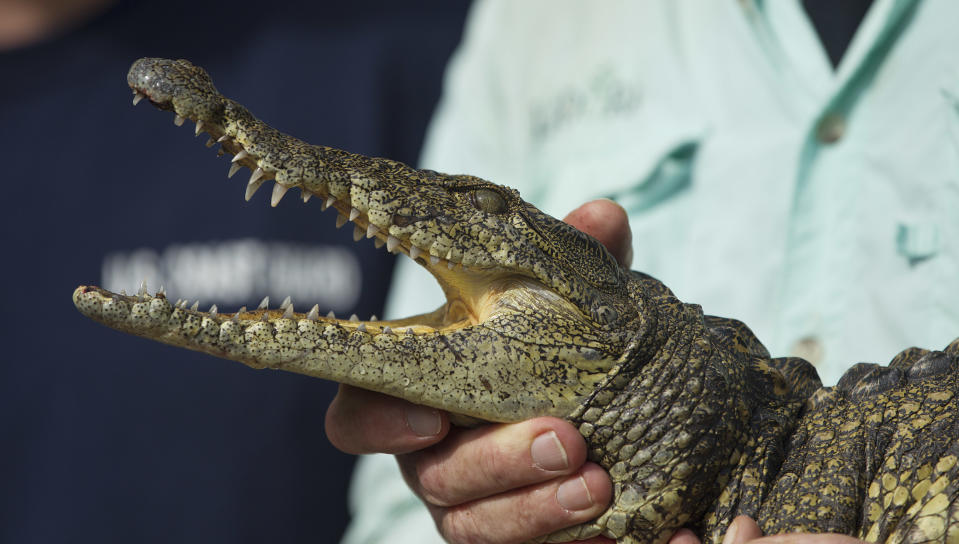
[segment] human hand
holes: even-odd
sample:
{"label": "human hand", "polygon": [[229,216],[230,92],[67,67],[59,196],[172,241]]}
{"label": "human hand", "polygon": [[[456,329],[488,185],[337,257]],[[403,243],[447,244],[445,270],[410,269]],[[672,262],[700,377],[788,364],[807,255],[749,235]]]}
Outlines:
{"label": "human hand", "polygon": [[[586,442],[572,424],[556,418],[537,418],[514,424],[496,424],[473,429],[450,428],[447,414],[402,400],[343,385],[326,414],[326,432],[333,445],[347,453],[395,453],[407,483],[427,505],[443,537],[452,542],[521,542],[593,519],[605,510],[613,494],[609,477],[598,464],[586,462]],[[620,263],[627,267],[632,259],[631,237],[624,209],[608,200],[587,203],[568,214],[566,221],[603,242]],[[598,538],[580,542],[596,544],[612,540]]]}
{"label": "human hand", "polygon": [[[762,532],[757,523],[751,518],[747,516],[737,516],[730,525],[723,540],[723,544],[741,544],[747,542],[758,544],[862,544],[862,541],[846,535],[830,533],[826,534],[794,533],[781,534],[764,537]],[[700,544],[699,539],[688,529],[679,530],[670,540],[668,544]]]}

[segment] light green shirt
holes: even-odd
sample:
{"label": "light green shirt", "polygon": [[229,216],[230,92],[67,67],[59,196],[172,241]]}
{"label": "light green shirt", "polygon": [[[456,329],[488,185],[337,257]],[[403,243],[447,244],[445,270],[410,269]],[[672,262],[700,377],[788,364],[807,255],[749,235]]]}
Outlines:
{"label": "light green shirt", "polygon": [[[515,188],[549,214],[562,216],[589,198],[612,197],[628,210],[634,238],[634,267],[661,279],[684,301],[700,303],[706,313],[737,318],[748,324],[774,356],[799,355],[813,361],[826,384],[834,383],[846,368],[859,361],[885,362],[907,346],[941,348],[959,335],[959,31],[959,3],[952,0],[875,0],[835,71],[798,0],[591,2],[506,0],[479,2],[471,13],[464,41],[448,72],[445,93],[428,137],[423,166],[452,173],[470,173]],[[424,508],[413,514],[412,500],[379,502],[388,469],[365,461],[352,493],[356,518],[347,542],[404,542],[393,524],[419,528],[408,542],[429,542],[421,532],[436,533]],[[435,309],[444,299],[428,274],[404,259],[396,273],[390,309],[395,315]]]}

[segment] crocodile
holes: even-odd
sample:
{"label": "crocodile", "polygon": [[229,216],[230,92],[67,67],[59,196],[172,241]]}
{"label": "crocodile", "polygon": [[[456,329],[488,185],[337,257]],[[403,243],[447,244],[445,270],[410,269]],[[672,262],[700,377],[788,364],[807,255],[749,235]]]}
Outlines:
{"label": "crocodile", "polygon": [[95,286],[78,286],[72,297],[79,312],[114,329],[263,368],[293,371],[388,394],[449,412],[454,423],[511,422],[547,414],[567,419],[586,437],[590,459],[606,468],[615,486],[612,504],[598,519],[538,539],[554,543],[603,535],[624,543],[663,543],[680,527],[691,527],[704,541],[719,542],[735,515],[752,515],[766,534],[792,531],[845,533],[872,542],[959,542],[959,338],[941,351],[907,348],[885,366],[863,363],[852,366],[835,387],[823,387],[812,365],[799,358],[773,358],[743,322],[704,314],[700,306],[682,302],[656,278],[621,267],[599,242],[523,201],[514,190],[467,175],[449,175],[306,143],[273,129],[216,90],[207,72],[184,60],[140,59],[128,71],[135,104],[145,98],[161,109],[172,111],[177,126],[189,119],[231,158],[230,177],[244,166],[253,171],[246,186],[247,201],[267,180],[273,180],[272,207],[293,187],[299,188],[304,202],[313,197],[337,213],[337,227],[352,221],[355,239],[372,238],[376,245],[411,258],[433,273],[448,301],[434,312],[395,320],[339,319],[314,307],[297,313],[291,301],[228,313],[168,300],[164,292],[113,293]]}

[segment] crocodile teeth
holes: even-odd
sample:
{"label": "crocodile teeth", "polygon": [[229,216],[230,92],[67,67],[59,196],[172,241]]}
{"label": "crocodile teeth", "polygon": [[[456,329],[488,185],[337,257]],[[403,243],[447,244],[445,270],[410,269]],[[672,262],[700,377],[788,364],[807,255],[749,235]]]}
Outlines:
{"label": "crocodile teeth", "polygon": [[431,255],[429,261],[430,259],[430,264],[434,266],[438,264],[440,262],[440,258],[434,255]]}
{"label": "crocodile teeth", "polygon": [[386,242],[387,249],[390,253],[394,253],[399,246],[400,242],[395,236],[389,235]]}
{"label": "crocodile teeth", "polygon": [[237,162],[249,156],[249,154],[246,150],[242,150],[236,154],[231,160],[231,162]]}
{"label": "crocodile teeth", "polygon": [[336,197],[330,195],[322,205],[322,210],[324,211],[331,206],[337,201]]}
{"label": "crocodile teeth", "polygon": [[385,334],[392,334],[393,331],[392,331],[391,327],[387,326],[384,326],[382,330],[382,333]]}
{"label": "crocodile teeth", "polygon": [[219,137],[216,141],[219,143],[222,143],[227,141],[231,138],[228,135],[224,134],[223,135]]}
{"label": "crocodile teeth", "polygon": [[354,322],[360,321],[357,315],[355,313],[350,316],[349,321]]}
{"label": "crocodile teeth", "polygon": [[156,292],[156,296],[160,297],[161,296],[165,296],[166,294],[166,292],[164,286],[161,285],[157,291]]}
{"label": "crocodile teeth", "polygon": [[283,315],[284,320],[285,319],[290,319],[292,318],[294,313],[294,309],[292,304],[288,305]]}
{"label": "crocodile teeth", "polygon": [[215,141],[212,137],[210,137],[205,144],[206,147],[209,148],[214,146],[216,142]]}
{"label": "crocodile teeth", "polygon": [[367,329],[365,324],[363,323],[361,323],[357,328],[356,330],[359,332],[366,332]]}
{"label": "crocodile teeth", "polygon": [[359,216],[361,212],[356,208],[354,207],[353,209],[352,207],[349,215],[349,219],[350,221],[354,221]]}
{"label": "crocodile teeth", "polygon": [[269,296],[265,296],[261,301],[257,308],[257,310],[266,309],[268,309],[269,303]]}
{"label": "crocodile teeth", "polygon": [[364,237],[365,233],[364,229],[358,225],[354,226],[353,238],[354,242],[358,242]]}
{"label": "crocodile teeth", "polygon": [[309,192],[304,189],[301,189],[301,197],[303,202],[305,203],[309,201],[313,194]]}
{"label": "crocodile teeth", "polygon": [[240,313],[239,311],[232,316],[230,320],[234,323],[239,323],[240,319],[239,317]]}
{"label": "crocodile teeth", "polygon": [[406,333],[409,337],[410,336],[414,335],[414,332],[412,328],[411,327],[406,329]]}
{"label": "crocodile teeth", "polygon": [[260,179],[265,175],[265,172],[258,166],[253,172],[248,183],[252,183],[251,184]]}
{"label": "crocodile teeth", "polygon": [[134,97],[132,102],[134,106],[135,106],[146,97],[144,94],[138,91],[134,91]]}
{"label": "crocodile teeth", "polygon": [[317,321],[319,316],[318,311],[319,313],[318,303],[311,308],[306,317],[306,319],[313,321]]}
{"label": "crocodile teeth", "polygon": [[375,225],[371,223],[367,226],[366,235],[367,238],[371,238],[376,235],[379,231],[379,228]]}
{"label": "crocodile teeth", "polygon": [[409,253],[410,258],[415,259],[421,255],[422,254],[422,250],[416,246],[411,245]]}
{"label": "crocodile teeth", "polygon": [[266,180],[260,180],[255,182],[248,184],[245,192],[245,200],[249,201],[255,193],[262,185]]}
{"label": "crocodile teeth", "polygon": [[292,306],[292,303],[291,296],[287,296],[281,303],[279,307],[279,309],[284,309],[288,307],[288,306]]}
{"label": "crocodile teeth", "polygon": [[177,114],[174,119],[174,123],[177,127],[182,126],[185,121],[184,117],[178,114]]}
{"label": "crocodile teeth", "polygon": [[336,218],[336,228],[341,228],[347,221],[347,217],[341,214],[338,214]]}
{"label": "crocodile teeth", "polygon": [[373,322],[378,321],[378,317],[374,314],[375,315],[371,315],[370,319],[367,321]]}
{"label": "crocodile teeth", "polygon": [[242,306],[236,313],[237,315],[240,314],[247,312],[247,308],[246,306]]}
{"label": "crocodile teeth", "polygon": [[214,303],[210,308],[208,312],[211,318],[217,316],[218,310],[217,306]]}
{"label": "crocodile teeth", "polygon": [[382,247],[385,243],[385,241],[379,238],[375,238],[374,241],[374,245],[377,249]]}
{"label": "crocodile teeth", "polygon": [[228,178],[232,178],[242,167],[240,164],[236,163],[232,163],[228,173]]}
{"label": "crocodile teeth", "polygon": [[276,207],[280,201],[289,189],[289,187],[284,186],[279,183],[276,183],[273,190],[271,198],[271,207]]}
{"label": "crocodile teeth", "polygon": [[454,268],[455,264],[453,261],[449,261],[448,260],[447,265],[448,270],[452,270]]}
{"label": "crocodile teeth", "polygon": [[269,316],[267,312],[264,312],[261,316],[260,320],[264,322],[268,322],[269,320]]}
{"label": "crocodile teeth", "polygon": [[203,120],[198,120],[195,126],[195,136],[197,136],[203,131],[204,127],[205,124]]}
{"label": "crocodile teeth", "polygon": [[189,308],[193,311],[198,311],[199,305],[199,300],[198,300],[194,302],[194,304]]}
{"label": "crocodile teeth", "polygon": [[327,318],[332,319],[337,319],[333,310],[330,310],[326,316]]}
{"label": "crocodile teeth", "polygon": [[145,279],[143,279],[139,287],[138,291],[138,295],[142,300],[147,294],[147,284]]}

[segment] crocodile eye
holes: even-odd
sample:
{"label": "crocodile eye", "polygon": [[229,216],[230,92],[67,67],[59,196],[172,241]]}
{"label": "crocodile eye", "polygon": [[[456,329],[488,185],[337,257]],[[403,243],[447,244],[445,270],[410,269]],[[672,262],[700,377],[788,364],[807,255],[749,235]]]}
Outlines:
{"label": "crocodile eye", "polygon": [[489,213],[496,214],[501,214],[507,212],[508,206],[504,198],[496,191],[488,189],[476,189],[472,194],[473,205],[479,210]]}

